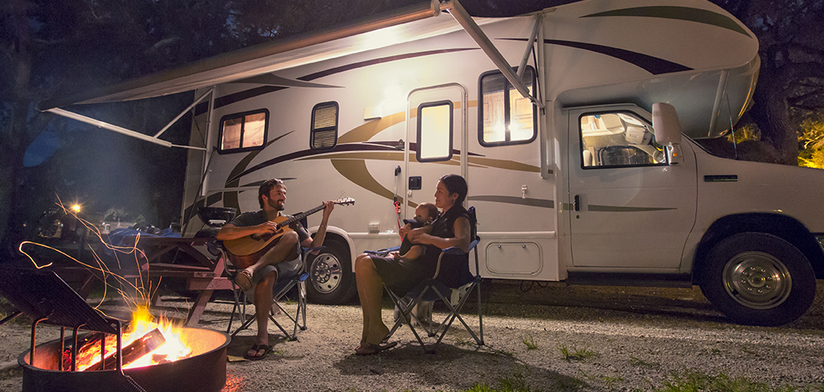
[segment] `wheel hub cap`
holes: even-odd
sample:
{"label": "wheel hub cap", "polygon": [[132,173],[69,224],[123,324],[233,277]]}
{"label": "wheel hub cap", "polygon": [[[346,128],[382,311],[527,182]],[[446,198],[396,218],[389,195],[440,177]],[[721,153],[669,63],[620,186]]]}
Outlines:
{"label": "wheel hub cap", "polygon": [[315,258],[312,263],[311,270],[311,279],[313,287],[320,293],[329,293],[335,290],[341,282],[342,272],[340,264],[335,256],[327,253],[324,253]]}
{"label": "wheel hub cap", "polygon": [[792,282],[790,274],[786,267],[781,261],[769,254],[761,252],[744,252],[733,257],[724,268],[723,277],[725,289],[731,297],[741,304],[754,309],[769,309],[779,305],[785,301],[790,294]]}

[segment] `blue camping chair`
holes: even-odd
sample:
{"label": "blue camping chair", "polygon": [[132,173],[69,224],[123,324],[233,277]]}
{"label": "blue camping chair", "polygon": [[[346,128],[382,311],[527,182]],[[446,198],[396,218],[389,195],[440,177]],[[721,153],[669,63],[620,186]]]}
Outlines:
{"label": "blue camping chair", "polygon": [[[281,313],[287,317],[292,325],[291,335],[275,318],[275,313],[270,309],[269,319],[286,337],[290,341],[297,340],[297,330],[306,330],[306,293],[305,282],[309,276],[305,269],[305,261],[307,256],[322,249],[322,247],[316,248],[301,248],[301,256],[296,261],[298,265],[279,276],[277,281],[273,287],[273,296],[274,304],[279,308]],[[244,291],[237,285],[236,280],[239,270],[231,264],[225,249],[221,245],[220,250],[227,263],[226,271],[232,283],[234,303],[228,326],[226,331],[233,337],[243,330],[248,329],[255,320],[254,314],[248,316],[245,306],[251,302]],[[293,311],[294,316],[281,305],[282,299],[292,299],[287,296],[296,287],[297,308]],[[232,324],[236,317],[242,324],[232,332]],[[300,222],[305,228],[307,223],[305,218]]]}
{"label": "blue camping chair", "polygon": [[[413,325],[413,319],[417,320],[420,325],[427,325],[428,336],[438,338],[432,346],[437,346],[441,342],[449,328],[456,319],[460,321],[479,346],[484,345],[483,336],[482,308],[480,287],[479,262],[476,248],[480,240],[476,230],[477,222],[475,207],[469,207],[468,212],[471,230],[471,242],[467,253],[456,247],[444,249],[439,256],[436,271],[432,278],[428,278],[420,283],[403,297],[399,296],[386,286],[385,288],[400,314],[386,338],[387,341],[402,324],[406,324],[411,330],[425,352],[429,352],[425,343]],[[423,301],[442,301],[448,309],[448,313],[436,330],[431,328],[432,320],[420,320],[412,312],[413,308]],[[477,336],[461,316],[460,311],[470,297],[473,289],[476,289],[479,326]],[[465,293],[454,306],[451,298],[453,293],[461,289],[465,289]],[[385,255],[400,248],[394,247],[375,251],[368,251],[367,253]],[[475,273],[471,272],[469,268],[469,252],[474,253]]]}

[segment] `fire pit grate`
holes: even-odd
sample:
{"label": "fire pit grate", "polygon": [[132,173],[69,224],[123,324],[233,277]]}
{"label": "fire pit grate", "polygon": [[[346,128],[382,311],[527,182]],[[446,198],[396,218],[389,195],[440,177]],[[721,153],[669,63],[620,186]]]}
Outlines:
{"label": "fire pit grate", "polygon": [[52,271],[42,271],[19,269],[0,269],[0,293],[16,307],[34,319],[51,325],[74,328],[83,327],[83,329],[111,334],[116,334],[120,332],[115,319],[103,317],[100,313],[87,304],[74,290]]}
{"label": "fire pit grate", "polygon": [[[183,328],[181,337],[194,352],[192,356],[178,361],[124,370],[122,363],[122,322],[117,319],[105,317],[89,305],[57,275],[52,271],[24,269],[0,269],[0,294],[21,311],[33,318],[31,344],[31,350],[20,355],[18,362],[23,368],[23,392],[50,392],[54,391],[97,392],[104,384],[108,390],[129,392],[136,391],[168,392],[203,391],[220,391],[225,384],[226,374],[226,348],[230,340],[228,335],[221,332],[191,328]],[[92,371],[75,371],[78,342],[78,332],[80,328],[91,331],[112,334],[117,336],[117,352],[116,369],[104,369]],[[60,340],[35,346],[37,324],[42,323],[62,327]],[[72,338],[74,342],[72,348],[71,371],[65,371],[61,358],[65,345]],[[73,328],[74,336],[68,340],[65,336],[66,327]],[[100,345],[106,344],[103,338]]]}

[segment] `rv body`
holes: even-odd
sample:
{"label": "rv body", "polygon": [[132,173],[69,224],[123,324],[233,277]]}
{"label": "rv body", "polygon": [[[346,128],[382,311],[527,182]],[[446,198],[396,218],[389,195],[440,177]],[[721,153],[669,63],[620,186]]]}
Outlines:
{"label": "rv body", "polygon": [[[183,212],[188,235],[202,228],[195,211],[202,206],[235,207],[241,212],[258,210],[258,185],[267,178],[282,178],[288,187],[287,214],[308,210],[327,200],[348,197],[356,199],[354,207],[337,206],[331,216],[324,252],[311,262],[309,292],[317,302],[338,303],[354,295],[353,261],[362,251],[399,245],[398,221],[412,216],[418,203],[431,202],[439,177],[452,173],[463,175],[470,185],[466,204],[477,207],[480,268],[482,278],[610,284],[701,285],[708,297],[736,322],[773,325],[792,321],[808,309],[815,291],[815,275],[822,276],[824,261],[820,241],[824,232],[824,212],[818,208],[824,175],[816,170],[723,159],[707,153],[692,139],[722,136],[749,107],[759,66],[757,38],[745,26],[709,1],[582,1],[521,17],[474,20],[528,88],[535,101],[521,95],[465,30],[446,11],[434,17],[285,52],[269,71],[214,85],[210,98],[197,106],[191,143],[207,149],[189,153]],[[674,106],[682,134],[675,153],[654,140],[652,106],[660,102]],[[315,231],[320,216],[309,217],[310,231]],[[303,60],[289,63],[290,52]]]}

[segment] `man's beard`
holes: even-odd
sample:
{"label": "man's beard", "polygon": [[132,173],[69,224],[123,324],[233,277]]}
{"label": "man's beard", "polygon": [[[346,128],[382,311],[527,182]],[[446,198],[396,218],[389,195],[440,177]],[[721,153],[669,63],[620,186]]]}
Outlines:
{"label": "man's beard", "polygon": [[284,210],[285,202],[285,200],[283,204],[278,204],[279,200],[274,199],[270,199],[269,198],[268,203],[270,206],[271,207],[277,211],[281,211]]}

